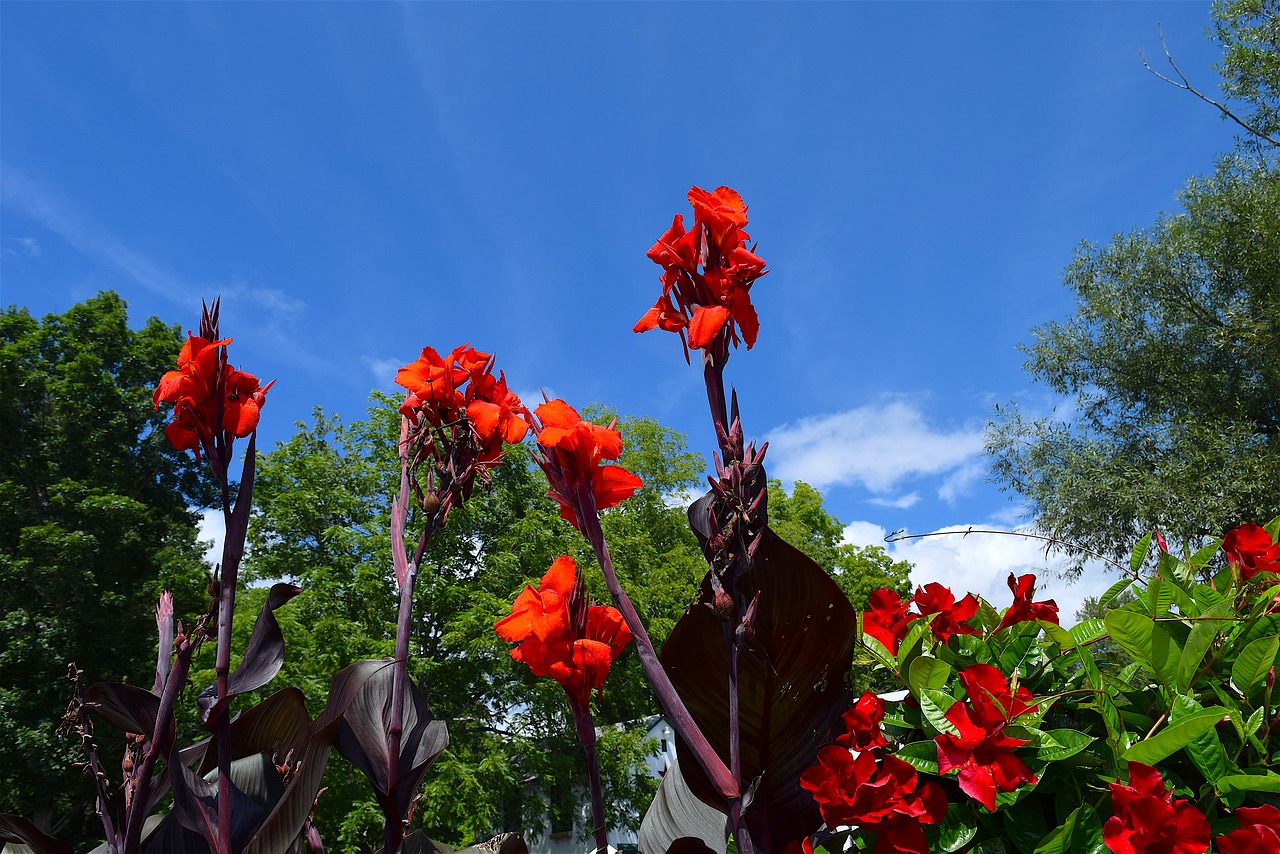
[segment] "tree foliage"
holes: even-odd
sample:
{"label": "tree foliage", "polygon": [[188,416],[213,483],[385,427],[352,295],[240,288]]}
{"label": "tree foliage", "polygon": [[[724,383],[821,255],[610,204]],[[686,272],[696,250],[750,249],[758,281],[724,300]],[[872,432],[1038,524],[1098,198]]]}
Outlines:
{"label": "tree foliage", "polygon": [[162,416],[154,411],[150,390],[182,344],[179,330],[152,318],[140,330],[129,329],[125,303],[115,293],[103,293],[63,313],[36,320],[25,309],[9,308],[0,317],[0,600],[0,811],[30,815],[44,828],[76,843],[101,831],[90,822],[91,789],[74,763],[82,760],[77,743],[54,736],[71,694],[67,665],[72,662],[90,678],[149,682],[154,667],[152,611],[161,588],[173,589],[180,609],[199,612],[204,604],[204,569],[191,506],[205,503],[212,493],[194,463],[171,449],[161,430]]}
{"label": "tree foliage", "polygon": [[[1153,226],[1117,236],[1106,246],[1083,244],[1064,274],[1065,284],[1076,293],[1075,314],[1067,320],[1035,327],[1025,370],[1067,400],[1059,413],[1037,419],[1013,407],[999,410],[986,441],[996,481],[1024,498],[1042,530],[1118,558],[1152,526],[1189,542],[1203,542],[1246,520],[1273,517],[1280,509],[1274,485],[1280,481],[1280,164],[1273,146],[1251,147],[1223,157],[1211,176],[1191,179],[1179,197],[1181,211],[1159,217]],[[1280,67],[1265,47],[1274,41],[1280,22],[1275,4],[1242,2],[1215,7],[1219,39],[1227,49],[1222,66],[1226,91],[1247,103],[1260,127],[1274,120]]]}

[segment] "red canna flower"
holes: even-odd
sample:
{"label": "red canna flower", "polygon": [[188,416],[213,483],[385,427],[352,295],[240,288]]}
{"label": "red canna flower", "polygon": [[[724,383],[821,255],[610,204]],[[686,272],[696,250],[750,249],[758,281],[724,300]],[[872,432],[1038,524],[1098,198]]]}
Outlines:
{"label": "red canna flower", "polygon": [[911,601],[919,611],[921,616],[937,615],[930,625],[933,635],[944,644],[955,634],[978,635],[982,633],[964,623],[977,614],[979,605],[977,599],[972,594],[968,594],[957,603],[951,590],[938,582],[932,582],[922,587],[918,587]]}
{"label": "red canna flower", "polygon": [[1266,804],[1255,808],[1243,807],[1236,810],[1234,816],[1241,822],[1241,828],[1218,838],[1215,842],[1220,854],[1272,854],[1280,850],[1280,808]]}
{"label": "red canna flower", "polygon": [[218,460],[222,468],[230,458],[229,447],[234,439],[247,437],[256,430],[266,395],[274,381],[262,387],[254,375],[231,368],[226,362],[226,348],[233,339],[217,339],[218,304],[215,300],[212,309],[206,308],[202,318],[201,337],[190,333],[178,357],[177,370],[166,372],[153,392],[153,403],[158,411],[162,402],[173,404],[173,419],[165,428],[167,437],[178,451],[192,450],[200,460],[202,450]]}
{"label": "red canna flower", "polygon": [[1038,602],[1031,601],[1034,594],[1035,578],[1034,574],[1026,574],[1015,578],[1014,574],[1010,573],[1007,583],[1014,595],[1013,604],[1005,613],[996,630],[1000,630],[1018,623],[1035,620],[1043,620],[1059,625],[1058,608],[1054,599]]}
{"label": "red canna flower", "polygon": [[747,207],[738,192],[723,186],[709,192],[695,186],[687,194],[695,213],[694,227],[687,232],[680,214],[646,255],[662,267],[663,294],[632,330],[639,333],[657,328],[678,333],[687,349],[707,349],[725,355],[731,342],[735,347],[741,338],[750,350],[758,336],[759,320],[749,297],[752,283],[767,272],[765,262],[746,247],[750,237],[745,231]]}
{"label": "red canna flower", "polygon": [[869,598],[870,610],[863,612],[863,631],[880,642],[892,654],[897,655],[899,645],[907,633],[911,621],[918,619],[919,615],[908,613],[908,606],[895,591],[882,587],[873,592]]}
{"label": "red canna flower", "polygon": [[584,420],[579,413],[562,400],[557,399],[540,405],[535,411],[541,425],[537,439],[541,454],[539,461],[551,485],[548,495],[560,504],[562,518],[577,526],[575,495],[580,484],[588,484],[594,497],[595,509],[602,510],[618,505],[643,485],[642,479],[618,465],[601,465],[605,461],[616,460],[622,452],[623,442],[615,421],[605,428]]}
{"label": "red canna flower", "polygon": [[864,751],[886,746],[888,743],[880,729],[885,713],[884,701],[878,695],[866,690],[859,700],[841,716],[846,732],[836,739],[836,744],[859,751]]}
{"label": "red canna flower", "polygon": [[613,663],[631,640],[631,634],[619,612],[612,607],[590,605],[578,580],[575,562],[565,555],[556,560],[542,579],[537,591],[529,584],[514,602],[511,614],[495,622],[495,630],[502,640],[520,643],[511,653],[513,659],[526,663],[535,675],[556,679],[582,708],[588,705],[592,691],[600,691]]}
{"label": "red canna flower", "polygon": [[1266,572],[1280,575],[1280,543],[1275,543],[1265,529],[1253,523],[1247,523],[1228,532],[1224,537],[1222,546],[1229,564],[1240,572],[1241,581],[1248,581],[1259,572]]}
{"label": "red canna flower", "polygon": [[929,781],[919,785],[917,771],[909,764],[891,755],[878,759],[876,751],[861,752],[855,757],[846,747],[831,745],[818,752],[817,762],[800,776],[800,785],[812,794],[819,807],[823,819],[829,827],[851,824],[877,834],[875,854],[890,854],[894,852],[914,852],[925,854],[929,851],[921,825],[938,823],[946,816],[947,802],[941,787]]}
{"label": "red canna flower", "polygon": [[1130,782],[1127,786],[1117,782],[1110,784],[1113,815],[1103,826],[1104,843],[1114,854],[1203,854],[1210,846],[1210,827],[1204,815],[1186,799],[1175,799],[1171,791],[1167,791],[1159,771],[1151,766],[1131,761],[1128,765]]}
{"label": "red canna flower", "polygon": [[1016,693],[1011,690],[1007,678],[994,666],[976,663],[960,671],[960,680],[967,693],[967,702],[956,702],[946,713],[946,718],[958,729],[958,735],[943,733],[936,737],[940,774],[957,770],[961,790],[993,812],[996,807],[997,792],[1013,792],[1021,783],[1034,784],[1038,778],[1012,751],[1028,742],[1005,734],[1004,729],[1010,719],[1037,710],[1034,698],[1026,688],[1020,686]]}

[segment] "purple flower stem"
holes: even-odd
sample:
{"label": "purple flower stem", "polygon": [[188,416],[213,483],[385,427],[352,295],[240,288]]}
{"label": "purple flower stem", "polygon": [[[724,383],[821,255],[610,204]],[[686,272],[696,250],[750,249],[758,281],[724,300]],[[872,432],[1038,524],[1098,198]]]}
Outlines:
{"label": "purple flower stem", "polygon": [[588,708],[579,704],[576,698],[570,695],[569,700],[578,737],[583,745],[587,763],[591,797],[591,804],[595,845],[595,854],[607,854],[608,848],[607,827],[603,803],[603,796],[596,749],[596,736],[593,718]]}
{"label": "purple flower stem", "polygon": [[666,674],[635,608],[619,584],[599,522],[594,493],[589,483],[580,483],[573,498],[580,529],[591,545],[604,574],[613,602],[622,614],[634,638],[642,666],[663,710],[670,718],[675,729],[694,752],[700,764],[721,796],[731,803],[738,803],[741,794],[736,781],[697,725]]}

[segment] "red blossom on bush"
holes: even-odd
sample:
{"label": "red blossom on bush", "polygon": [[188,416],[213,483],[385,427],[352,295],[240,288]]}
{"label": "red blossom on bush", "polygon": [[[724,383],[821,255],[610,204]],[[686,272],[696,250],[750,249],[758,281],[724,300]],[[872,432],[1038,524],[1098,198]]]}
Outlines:
{"label": "red blossom on bush", "polygon": [[1132,760],[1128,765],[1130,780],[1129,786],[1116,781],[1110,784],[1113,816],[1106,821],[1103,830],[1105,845],[1116,854],[1201,854],[1208,849],[1210,842],[1210,827],[1203,814],[1185,799],[1175,799],[1171,791],[1167,791],[1159,770]]}
{"label": "red blossom on bush", "polygon": [[212,314],[206,310],[201,332],[211,332],[208,338],[188,333],[188,338],[178,357],[176,370],[165,373],[153,393],[153,403],[158,411],[162,402],[173,404],[173,419],[165,428],[167,437],[178,451],[191,450],[200,459],[202,448],[210,453],[218,436],[241,438],[249,436],[257,427],[265,396],[275,381],[261,387],[256,376],[230,368],[226,360],[226,347],[233,339],[216,339],[216,302]]}
{"label": "red blossom on bush", "polygon": [[1038,778],[1013,751],[1028,741],[1005,735],[1004,730],[1010,719],[1037,710],[1034,698],[1026,688],[1021,686],[1013,693],[1004,674],[992,665],[974,664],[961,671],[959,677],[967,693],[967,702],[957,702],[948,709],[945,717],[958,729],[958,734],[944,733],[936,737],[940,774],[958,770],[960,789],[991,811],[995,811],[997,792],[1013,792],[1021,783],[1034,784]]}
{"label": "red blossom on bush", "polygon": [[908,606],[895,591],[885,588],[881,588],[874,591],[869,598],[870,610],[863,612],[863,631],[880,642],[892,654],[897,655],[899,645],[907,633],[910,622],[918,618],[916,614],[908,613]]}
{"label": "red blossom on bush", "polygon": [[846,732],[837,738],[836,743],[842,746],[856,750],[863,751],[886,746],[888,743],[880,729],[885,713],[885,702],[877,695],[869,691],[865,691],[859,700],[841,716]]}
{"label": "red blossom on bush", "polygon": [[1280,851],[1280,808],[1266,804],[1255,808],[1243,807],[1236,810],[1234,816],[1241,822],[1241,828],[1218,838],[1215,842],[1220,854],[1273,854]]}
{"label": "red blossom on bush", "polygon": [[997,631],[1018,623],[1035,620],[1042,620],[1059,625],[1058,608],[1054,599],[1033,603],[1035,580],[1034,574],[1026,574],[1015,578],[1014,574],[1010,573],[1007,583],[1014,596],[1014,600],[997,627]]}
{"label": "red blossom on bush", "polygon": [[577,526],[574,497],[579,485],[588,484],[595,499],[595,509],[601,510],[616,506],[644,485],[641,479],[624,468],[616,465],[601,465],[605,461],[617,460],[624,445],[615,421],[605,428],[584,420],[579,413],[562,400],[557,399],[538,406],[535,413],[541,424],[537,439],[541,455],[538,460],[552,487],[547,494],[560,504],[562,518]]}
{"label": "red blossom on bush", "polygon": [[528,584],[514,602],[511,614],[495,622],[495,631],[503,640],[520,643],[511,652],[512,658],[528,665],[535,676],[555,678],[581,707],[587,707],[592,691],[600,691],[612,665],[633,637],[620,614],[614,607],[589,605],[577,577],[576,566],[571,557],[563,556],[556,560],[543,577],[537,590]]}
{"label": "red blossom on bush", "polygon": [[1222,547],[1229,564],[1238,570],[1242,581],[1248,581],[1260,571],[1280,575],[1280,543],[1274,543],[1269,533],[1259,525],[1252,523],[1247,523],[1228,532],[1224,537]]}
{"label": "red blossom on bush", "polygon": [[939,823],[947,813],[946,797],[939,785],[927,781],[920,785],[915,768],[890,754],[878,760],[878,751],[863,751],[855,757],[846,747],[831,745],[819,751],[816,763],[800,776],[800,785],[812,794],[828,827],[851,824],[877,834],[874,851],[878,854],[897,852],[929,853],[921,825]]}
{"label": "red blossom on bush", "polygon": [[758,334],[759,322],[749,294],[753,282],[766,273],[764,261],[747,248],[749,237],[745,231],[747,207],[738,192],[723,186],[709,192],[695,186],[687,194],[695,213],[694,227],[686,232],[682,215],[676,215],[672,225],[646,254],[662,268],[663,294],[632,330],[640,333],[656,328],[679,333],[687,348],[726,351],[730,342],[736,346],[740,336],[750,350]]}
{"label": "red blossom on bush", "polygon": [[975,596],[968,594],[957,603],[951,590],[940,583],[932,582],[918,588],[911,600],[922,617],[937,614],[930,625],[931,631],[940,642],[945,643],[955,634],[978,635],[982,633],[964,623],[977,614],[979,604]]}

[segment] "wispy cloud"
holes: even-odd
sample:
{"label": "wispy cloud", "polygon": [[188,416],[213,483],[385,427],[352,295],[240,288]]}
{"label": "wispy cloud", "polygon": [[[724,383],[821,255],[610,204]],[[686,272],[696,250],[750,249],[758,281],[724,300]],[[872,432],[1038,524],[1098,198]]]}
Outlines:
{"label": "wispy cloud", "polygon": [[201,512],[201,517],[198,524],[198,538],[205,546],[204,558],[208,563],[215,566],[220,563],[222,558],[223,542],[225,538],[225,521],[221,511],[216,509],[206,509]]}
{"label": "wispy cloud", "polygon": [[[828,486],[858,484],[883,497],[905,478],[954,472],[970,463],[983,449],[983,432],[979,429],[940,430],[929,424],[920,408],[903,398],[886,398],[880,402],[824,416],[808,418],[777,428],[768,435],[774,470],[785,481],[801,480],[821,489]],[[957,479],[953,492],[961,485]]]}
{"label": "wispy cloud", "polygon": [[876,497],[869,500],[869,503],[879,506],[888,507],[898,509],[906,509],[911,507],[919,502],[920,496],[918,492],[911,492],[911,493],[895,498]]}
{"label": "wispy cloud", "polygon": [[361,357],[361,361],[369,370],[378,388],[387,389],[395,387],[394,379],[399,369],[406,364],[406,360],[402,358],[379,358],[366,355]]}
{"label": "wispy cloud", "polygon": [[975,461],[964,465],[954,471],[947,476],[937,491],[938,497],[949,504],[954,505],[959,497],[965,493],[982,475],[986,469],[982,463]]}
{"label": "wispy cloud", "polygon": [[41,256],[42,252],[41,246],[35,238],[29,237],[5,237],[0,245],[0,256],[12,258],[37,258]]}
{"label": "wispy cloud", "polygon": [[859,546],[877,545],[886,548],[894,560],[905,560],[913,564],[912,585],[920,585],[936,581],[945,584],[959,596],[969,591],[981,596],[999,610],[1011,602],[1011,594],[1007,586],[1007,575],[1031,573],[1037,577],[1036,599],[1055,599],[1064,626],[1074,624],[1076,612],[1086,598],[1100,596],[1116,579],[1116,574],[1100,561],[1087,562],[1079,581],[1068,582],[1061,576],[1069,561],[1066,556],[1054,554],[1046,557],[1043,542],[1018,535],[1021,529],[1005,534],[964,533],[971,528],[991,527],[984,524],[949,526],[930,533],[939,535],[885,544],[885,528],[870,522],[858,521],[845,526],[844,541]]}

